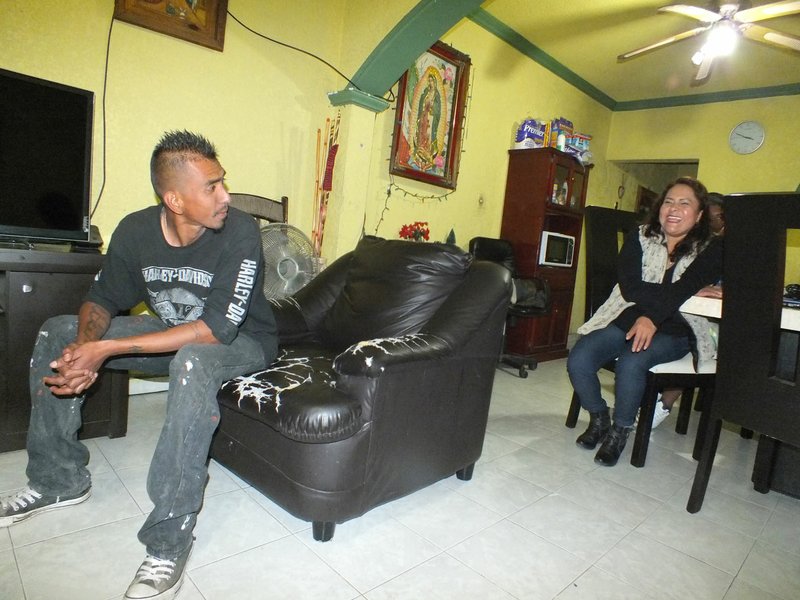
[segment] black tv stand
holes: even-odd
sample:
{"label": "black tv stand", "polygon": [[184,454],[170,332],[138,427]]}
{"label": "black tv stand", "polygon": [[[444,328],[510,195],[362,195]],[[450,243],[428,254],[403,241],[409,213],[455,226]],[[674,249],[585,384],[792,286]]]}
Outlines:
{"label": "black tv stand", "polygon": [[69,240],[38,238],[31,238],[21,237],[17,239],[12,237],[0,238],[0,250],[27,250],[49,252],[66,252],[89,253],[99,254],[103,244],[103,240],[96,226],[90,225],[89,238],[85,240]]}
{"label": "black tv stand", "polygon": [[[102,265],[103,257],[100,253],[86,253],[66,251],[49,251],[0,247],[0,452],[24,448],[30,413],[30,398],[28,378],[30,358],[39,327],[49,317],[61,314],[76,314],[91,283]],[[126,372],[104,371],[87,396],[83,409],[83,426],[79,434],[83,438],[103,436],[116,437],[125,435],[127,427],[128,377]]]}
{"label": "black tv stand", "polygon": [[19,250],[31,250],[33,245],[29,242],[10,240],[0,240],[0,249]]}
{"label": "black tv stand", "polygon": [[99,246],[95,246],[82,244],[76,244],[72,247],[71,251],[77,253],[83,253],[98,254],[102,251]]}

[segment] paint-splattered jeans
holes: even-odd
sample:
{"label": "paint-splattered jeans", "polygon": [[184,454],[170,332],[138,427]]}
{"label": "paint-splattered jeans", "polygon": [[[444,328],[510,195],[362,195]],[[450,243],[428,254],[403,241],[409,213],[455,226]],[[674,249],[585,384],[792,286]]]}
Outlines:
{"label": "paint-splattered jeans", "polygon": [[[192,542],[192,533],[201,504],[207,476],[207,459],[212,436],[218,424],[220,414],[215,394],[224,380],[266,368],[266,362],[261,345],[245,334],[239,334],[231,345],[198,344],[185,346],[174,354],[125,356],[111,359],[103,366],[121,370],[134,370],[151,375],[170,375],[166,417],[149,470],[147,488],[151,500],[155,506],[137,535],[149,553],[160,558],[174,558]],[[91,483],[88,467],[89,451],[76,437],[81,424],[82,397],[56,397],[42,384],[42,378],[53,373],[49,365],[77,335],[77,317],[59,316],[47,320],[40,329],[31,360],[30,381],[32,408],[27,444],[29,458],[27,474],[31,487],[47,495],[65,495],[78,493],[88,488]],[[115,317],[104,339],[161,331],[167,328],[159,319],[147,315]]]}

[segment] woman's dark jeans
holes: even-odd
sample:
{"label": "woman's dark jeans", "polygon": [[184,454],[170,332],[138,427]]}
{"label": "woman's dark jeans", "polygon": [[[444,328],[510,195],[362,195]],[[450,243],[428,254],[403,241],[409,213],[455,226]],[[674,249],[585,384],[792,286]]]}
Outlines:
{"label": "woman's dark jeans", "polygon": [[582,407],[591,413],[601,412],[609,407],[602,397],[598,371],[606,364],[617,358],[615,373],[615,396],[614,423],[624,427],[633,427],[646,385],[647,373],[655,365],[680,359],[690,351],[688,337],[656,333],[648,349],[638,352],[631,352],[631,341],[625,339],[626,332],[612,324],[581,337],[569,353],[567,367],[571,383],[580,400]]}

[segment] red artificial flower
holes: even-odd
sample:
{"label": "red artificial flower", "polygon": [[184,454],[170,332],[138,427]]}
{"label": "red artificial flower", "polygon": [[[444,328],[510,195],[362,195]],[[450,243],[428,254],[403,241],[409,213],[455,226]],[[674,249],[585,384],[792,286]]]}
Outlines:
{"label": "red artificial flower", "polygon": [[422,222],[418,221],[410,224],[403,225],[400,230],[399,235],[401,239],[406,239],[416,241],[428,241],[430,237],[430,230],[427,222]]}

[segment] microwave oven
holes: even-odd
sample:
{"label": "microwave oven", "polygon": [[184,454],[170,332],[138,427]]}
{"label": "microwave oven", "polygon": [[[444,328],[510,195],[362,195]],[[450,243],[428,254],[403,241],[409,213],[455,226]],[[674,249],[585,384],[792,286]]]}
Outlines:
{"label": "microwave oven", "polygon": [[539,265],[561,267],[571,267],[573,263],[573,259],[575,243],[575,237],[568,235],[550,231],[543,231],[541,241],[539,253]]}

